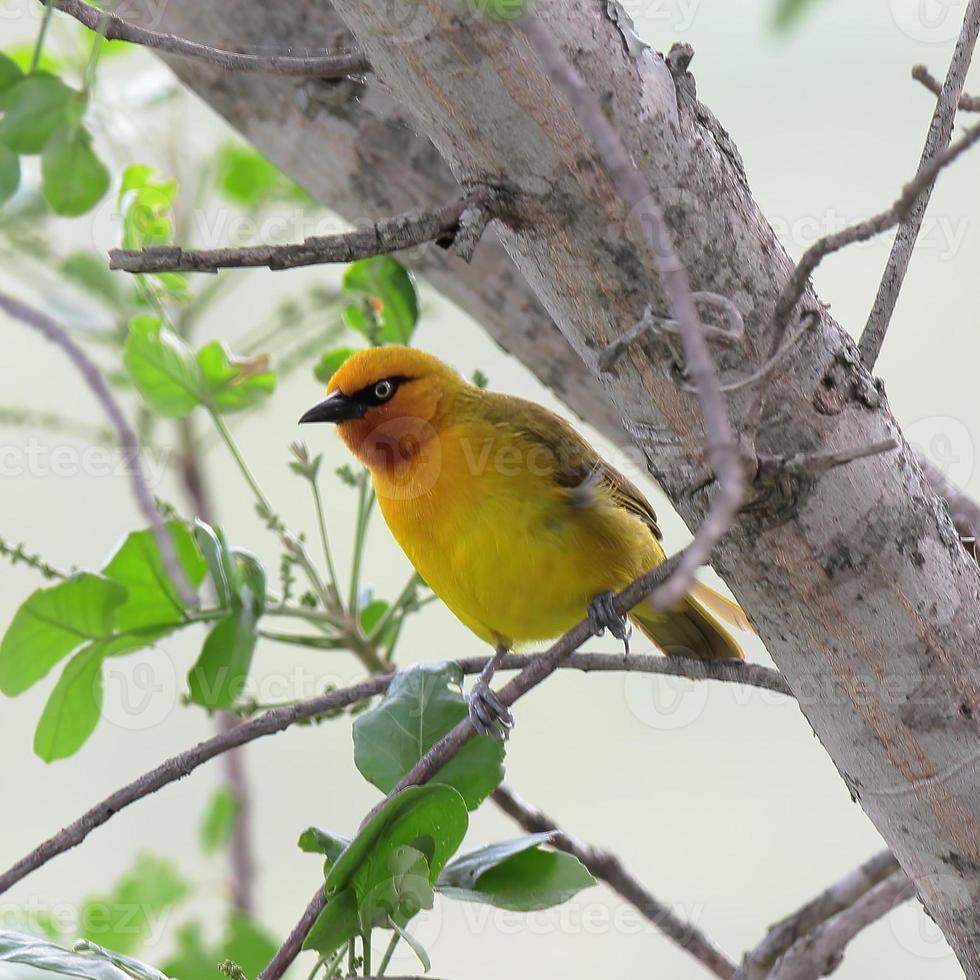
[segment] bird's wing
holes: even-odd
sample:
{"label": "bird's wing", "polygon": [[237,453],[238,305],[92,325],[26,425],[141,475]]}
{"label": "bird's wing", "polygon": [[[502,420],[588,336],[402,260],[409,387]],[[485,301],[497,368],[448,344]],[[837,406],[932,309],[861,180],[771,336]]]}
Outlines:
{"label": "bird's wing", "polygon": [[599,500],[621,507],[640,519],[659,541],[662,537],[654,510],[637,487],[614,467],[601,458],[589,443],[564,419],[536,403],[510,396],[484,393],[480,410],[491,423],[513,430],[521,438],[546,449],[555,462],[552,478],[557,485],[568,490],[572,506],[587,507]]}

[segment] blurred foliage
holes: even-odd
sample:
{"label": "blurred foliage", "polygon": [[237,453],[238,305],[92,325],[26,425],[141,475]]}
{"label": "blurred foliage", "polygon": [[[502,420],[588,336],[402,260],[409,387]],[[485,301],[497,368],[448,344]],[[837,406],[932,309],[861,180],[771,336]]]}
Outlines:
{"label": "blurred foliage", "polygon": [[[225,333],[219,302],[252,272],[223,273],[208,280],[171,273],[137,276],[109,272],[101,252],[62,246],[58,220],[90,213],[112,190],[119,215],[119,246],[129,249],[188,242],[194,217],[210,209],[253,217],[263,210],[314,209],[315,202],[262,155],[238,142],[224,142],[179,180],[140,158],[110,170],[99,154],[98,65],[109,54],[131,50],[79,31],[76,48],[56,52],[45,42],[50,6],[35,45],[0,53],[0,251],[97,359],[107,378],[135,413],[140,440],[161,449],[175,469],[217,442],[226,450],[224,484],[240,480],[280,548],[278,595],[261,560],[222,527],[186,516],[180,506],[167,505],[167,529],[187,593],[174,580],[151,528],[132,528],[102,565],[63,573],[24,547],[0,541],[0,554],[51,579],[24,599],[0,639],[0,692],[13,698],[43,683],[58,668],[34,733],[34,751],[47,762],[68,758],[83,748],[101,718],[106,661],[134,654],[165,656],[155,644],[179,633],[197,649],[185,681],[185,709],[251,714],[272,707],[246,695],[252,665],[271,639],[318,657],[352,654],[369,673],[391,669],[403,625],[435,597],[414,571],[395,597],[376,596],[364,561],[375,499],[368,473],[350,465],[334,466],[344,492],[357,494],[349,573],[333,564],[334,539],[342,529],[328,526],[319,480],[322,459],[295,443],[289,466],[310,488],[321,558],[276,509],[232,434],[232,426],[255,416],[275,395],[277,381],[303,366],[322,386],[359,347],[412,342],[421,313],[415,278],[391,255],[365,259],[345,267],[338,289],[319,283],[236,329],[235,342],[200,339],[200,332]],[[389,799],[354,836],[310,827],[300,838],[301,849],[322,856],[327,904],[306,943],[321,956],[311,975],[334,976],[346,955],[347,968],[371,973],[371,932],[391,934],[382,973],[397,943],[406,942],[427,970],[429,957],[407,928],[442,895],[527,911],[559,903],[594,882],[574,858],[548,850],[544,836],[490,845],[457,858],[473,811],[503,779],[504,744],[478,736],[430,783]],[[113,886],[97,882],[81,906],[78,927],[70,930],[44,916],[22,917],[26,931],[0,930],[0,959],[95,980],[215,980],[222,976],[256,978],[278,945],[260,925],[230,907],[222,914],[221,935],[188,911],[208,884],[188,879],[165,857],[142,855]],[[353,716],[354,762],[369,784],[386,793],[468,712],[456,664],[409,666],[375,705],[369,700],[310,719],[308,724]],[[230,787],[218,786],[198,819],[199,843],[204,854],[223,854],[233,837],[240,804]],[[0,424],[41,425],[86,439],[111,440],[111,433],[53,414],[19,406],[0,411]],[[174,951],[158,968],[143,961],[165,927]],[[513,4],[492,4],[493,15],[513,14]],[[40,173],[38,188],[22,186],[26,174]],[[185,152],[178,133],[172,149]]]}

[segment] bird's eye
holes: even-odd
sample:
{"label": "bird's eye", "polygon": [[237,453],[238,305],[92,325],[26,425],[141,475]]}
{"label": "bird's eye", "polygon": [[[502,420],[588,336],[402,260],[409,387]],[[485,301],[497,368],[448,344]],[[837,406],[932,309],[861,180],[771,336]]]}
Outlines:
{"label": "bird's eye", "polygon": [[385,379],[380,381],[374,386],[373,393],[376,399],[380,401],[385,401],[390,398],[394,391],[394,384],[389,380]]}

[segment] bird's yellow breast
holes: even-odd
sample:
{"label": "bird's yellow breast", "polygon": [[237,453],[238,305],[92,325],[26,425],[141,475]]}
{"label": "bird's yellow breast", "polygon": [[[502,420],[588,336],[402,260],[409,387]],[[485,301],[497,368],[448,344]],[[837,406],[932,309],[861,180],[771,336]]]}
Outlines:
{"label": "bird's yellow breast", "polygon": [[374,470],[373,476],[380,507],[390,530],[425,581],[463,623],[488,642],[519,645],[556,637],[584,617],[590,600],[604,591],[618,590],[664,559],[663,552],[651,529],[634,514],[602,496],[556,483],[555,461],[539,444],[522,439],[520,433],[498,423],[469,418],[464,423],[444,425],[397,471]]}

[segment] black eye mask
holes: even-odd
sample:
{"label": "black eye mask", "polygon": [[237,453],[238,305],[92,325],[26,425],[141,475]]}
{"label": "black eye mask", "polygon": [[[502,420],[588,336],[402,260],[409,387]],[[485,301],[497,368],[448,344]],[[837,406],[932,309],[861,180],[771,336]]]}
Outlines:
{"label": "black eye mask", "polygon": [[[366,408],[377,407],[386,403],[394,396],[401,384],[412,379],[408,377],[399,375],[378,380],[347,397]],[[383,390],[386,385],[388,390]]]}

